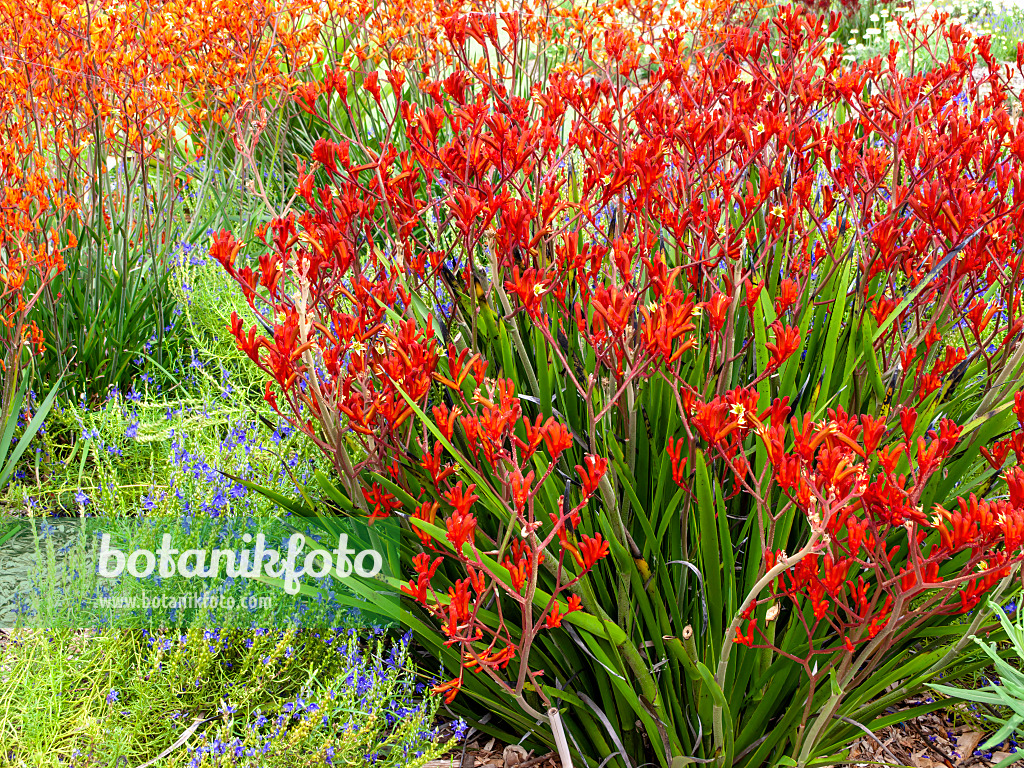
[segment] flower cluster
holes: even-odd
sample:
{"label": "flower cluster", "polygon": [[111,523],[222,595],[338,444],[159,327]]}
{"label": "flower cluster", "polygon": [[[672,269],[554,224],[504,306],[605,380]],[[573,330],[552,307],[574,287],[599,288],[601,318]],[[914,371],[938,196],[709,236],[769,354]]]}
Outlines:
{"label": "flower cluster", "polygon": [[[900,70],[895,42],[886,56],[850,63],[829,39],[841,23],[786,6],[759,25],[723,24],[715,43],[604,19],[586,30],[579,60],[565,60],[530,82],[518,54],[524,19],[516,14],[441,14],[448,61],[427,74],[397,63],[356,76],[337,71],[300,95],[305,109],[326,127],[298,175],[299,208],[274,219],[257,261],[240,258],[241,245],[228,231],[216,234],[210,252],[240,286],[247,303],[231,319],[238,346],[267,376],[266,401],[329,454],[352,502],[371,519],[404,514],[417,536],[407,593],[460,654],[460,674],[441,688],[453,697],[469,670],[488,672],[533,717],[530,701],[550,704],[529,658],[538,634],[592,619],[645,690],[636,714],[672,751],[649,649],[684,633],[678,617],[658,616],[656,636],[633,637],[656,571],[683,562],[693,518],[730,559],[741,544],[751,571],[735,620],[708,652],[721,655],[717,684],[724,688],[732,642],[777,647],[765,625],[783,615],[811,638],[801,659],[814,685],[819,652],[850,676],[875,670],[894,642],[936,615],[968,610],[1022,559],[1020,469],[1002,467],[1024,438],[1007,424],[1013,389],[1024,359],[1020,287],[1024,217],[1024,120],[1011,115],[1009,74],[997,67],[989,45],[953,23],[942,28],[951,57],[925,65],[927,36],[912,19],[904,25],[913,71]],[[984,493],[958,495],[956,470],[983,444],[993,472]],[[733,579],[729,566],[704,553],[705,579]],[[624,572],[609,586],[598,563],[609,555]],[[984,499],[999,472],[1010,499]],[[373,137],[353,127],[367,110],[377,121]],[[682,488],[671,502],[655,482],[671,478]],[[607,630],[613,598],[622,637]],[[954,400],[974,418],[952,418]]]}
{"label": "flower cluster", "polygon": [[[749,414],[770,464],[759,477],[747,465],[735,471],[737,482],[762,495],[775,483],[788,503],[776,509],[770,524],[782,517],[790,503],[797,506],[820,538],[801,558],[790,558],[784,551],[768,549],[764,554],[766,571],[779,564],[787,566],[771,586],[770,593],[750,603],[743,614],[748,626],[737,632],[737,642],[749,645],[768,643],[765,623],[779,618],[781,597],[790,605],[809,607],[805,619],[811,644],[808,658],[833,651],[829,644],[838,641],[851,653],[886,629],[898,635],[911,635],[926,618],[937,613],[964,613],[976,607],[982,594],[1011,574],[1011,567],[1020,561],[1024,539],[1024,472],[1016,465],[1006,471],[1009,499],[958,498],[958,510],[950,511],[937,504],[927,513],[921,503],[933,475],[940,472],[959,442],[963,429],[947,418],[915,438],[916,409],[903,409],[896,430],[888,429],[884,421],[865,415],[853,419],[841,409],[830,410],[824,422],[786,420],[791,411],[784,397],[758,417]],[[823,621],[831,627],[827,642],[816,649],[814,640]],[[739,430],[739,416],[731,416],[722,431]],[[760,620],[754,616],[760,606],[767,606]],[[1012,440],[1021,441],[1024,431],[1016,430]],[[1017,403],[1024,403],[1024,395],[1017,393]]]}

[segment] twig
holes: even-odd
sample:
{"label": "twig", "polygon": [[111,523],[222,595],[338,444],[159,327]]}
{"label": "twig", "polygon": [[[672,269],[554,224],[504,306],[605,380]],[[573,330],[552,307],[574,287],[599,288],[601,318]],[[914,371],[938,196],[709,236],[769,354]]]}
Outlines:
{"label": "twig", "polygon": [[888,757],[892,759],[894,765],[902,765],[902,763],[874,733],[864,725],[850,718],[844,716],[836,715],[836,719],[848,724],[856,727],[862,730],[867,736],[878,744]]}
{"label": "twig", "polygon": [[530,768],[533,766],[538,765],[550,759],[557,754],[554,752],[550,752],[543,755],[531,758],[518,764],[517,768]]}
{"label": "twig", "polygon": [[942,758],[945,763],[949,768],[953,768],[954,764],[952,757],[935,744],[929,742],[927,736],[915,720],[912,719],[906,722],[922,737],[929,748]]}

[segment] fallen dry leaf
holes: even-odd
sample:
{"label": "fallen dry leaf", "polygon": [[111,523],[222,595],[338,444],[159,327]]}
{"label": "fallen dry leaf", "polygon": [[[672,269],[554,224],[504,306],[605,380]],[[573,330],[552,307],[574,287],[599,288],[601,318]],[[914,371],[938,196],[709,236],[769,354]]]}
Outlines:
{"label": "fallen dry leaf", "polygon": [[502,755],[502,759],[504,764],[504,768],[515,768],[525,762],[529,759],[529,753],[520,745],[513,744],[505,747]]}
{"label": "fallen dry leaf", "polygon": [[975,730],[971,730],[957,736],[957,752],[959,753],[961,760],[966,760],[973,756],[975,750],[984,737],[984,733]]}

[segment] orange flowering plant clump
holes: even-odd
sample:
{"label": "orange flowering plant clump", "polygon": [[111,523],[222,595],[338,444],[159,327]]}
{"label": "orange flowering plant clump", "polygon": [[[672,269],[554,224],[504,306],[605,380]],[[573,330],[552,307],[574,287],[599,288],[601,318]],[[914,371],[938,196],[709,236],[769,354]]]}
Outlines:
{"label": "orange flowering plant clump", "polygon": [[[1024,394],[1015,391],[1024,362],[1021,274],[1024,262],[1024,120],[1014,110],[1010,70],[991,57],[989,42],[938,16],[933,19],[952,56],[936,62],[925,43],[936,30],[908,22],[887,56],[851,64],[828,38],[840,22],[786,6],[770,18],[735,24],[720,16],[715,39],[604,17],[575,32],[570,24],[527,29],[527,13],[440,13],[446,52],[423,73],[410,61],[336,70],[298,95],[324,133],[300,165],[297,205],[272,221],[256,262],[239,257],[241,243],[224,230],[210,250],[245,294],[230,326],[239,346],[267,375],[265,400],[332,457],[337,477],[319,476],[317,512],[399,517],[406,523],[405,578],[387,583],[408,600],[408,623],[450,674],[436,689],[496,735],[530,734],[585,766],[809,764],[839,758],[849,742],[944,668],[986,620],[982,597],[1008,588],[1024,556]],[[563,31],[580,44],[561,61],[542,63],[537,45]],[[481,705],[499,717],[484,724]]]}
{"label": "orange flowering plant clump", "polygon": [[[89,371],[86,380],[104,381],[111,367],[115,384],[139,349],[124,349],[126,337],[114,328],[136,327],[143,342],[154,326],[161,334],[168,318],[132,305],[126,297],[143,294],[142,281],[163,282],[174,233],[181,226],[180,184],[183,166],[202,154],[209,137],[287,99],[298,72],[317,60],[327,8],[313,1],[238,4],[232,1],[125,3],[120,2],[0,2],[0,165],[4,180],[2,236],[7,249],[4,299],[29,317],[25,324],[37,342],[46,336],[45,373],[76,365]],[[108,305],[121,307],[121,318],[104,317],[108,297],[97,285],[116,284],[121,294]],[[22,333],[13,320],[11,339]],[[72,297],[59,308],[62,294]]]}

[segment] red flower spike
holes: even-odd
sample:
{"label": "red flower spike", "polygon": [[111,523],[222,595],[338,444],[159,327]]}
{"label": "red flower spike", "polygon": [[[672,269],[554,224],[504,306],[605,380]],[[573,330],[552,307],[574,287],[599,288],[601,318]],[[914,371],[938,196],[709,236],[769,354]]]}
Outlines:
{"label": "red flower spike", "polygon": [[568,429],[562,424],[554,419],[554,417],[549,417],[543,428],[543,439],[547,450],[552,459],[555,460],[566,450],[572,446],[572,436]]}
{"label": "red flower spike", "polygon": [[468,488],[464,489],[461,479],[454,487],[442,495],[442,498],[452,505],[455,509],[456,514],[463,515],[467,514],[473,503],[480,498],[474,492],[476,485],[472,483]]}
{"label": "red flower spike", "polygon": [[878,418],[865,414],[860,417],[863,428],[863,444],[865,455],[870,456],[875,453],[886,431],[886,424],[884,419]]}
{"label": "red flower spike", "polygon": [[1020,510],[1024,509],[1024,470],[1016,466],[1011,468],[1006,472],[1005,477],[1008,488],[1010,499],[1010,503],[1015,509]]}
{"label": "red flower spike", "polygon": [[757,620],[756,618],[749,621],[747,633],[745,635],[738,627],[736,631],[734,642],[740,645],[744,645],[748,647],[752,647],[754,640],[754,635],[757,625]]}
{"label": "red flower spike", "polygon": [[459,414],[459,408],[449,409],[444,403],[433,407],[432,411],[435,422],[439,427],[447,440],[450,442],[453,438],[455,421]]}
{"label": "red flower spike", "polygon": [[718,332],[724,326],[728,309],[731,303],[731,298],[727,295],[723,293],[718,293],[706,304],[711,328],[714,332]]}
{"label": "red flower spike", "polygon": [[461,554],[463,546],[467,542],[472,543],[474,537],[476,526],[476,518],[471,514],[461,514],[457,512],[446,520],[447,539],[451,542],[457,553]]}
{"label": "red flower spike", "polygon": [[462,686],[462,677],[461,677],[453,679],[441,684],[433,686],[432,692],[436,694],[444,694],[444,703],[451,704],[457,696]]}
{"label": "red flower spike", "polygon": [[775,304],[776,314],[780,316],[791,307],[795,304],[799,297],[800,290],[800,286],[798,282],[790,278],[785,278],[780,282],[778,296]]}
{"label": "red flower spike", "polygon": [[401,508],[401,502],[394,496],[381,488],[380,483],[374,482],[370,489],[362,489],[362,494],[367,503],[373,506],[367,522],[371,524],[376,520],[390,516],[391,510]]}
{"label": "red flower spike", "polygon": [[584,497],[588,497],[594,493],[597,489],[600,481],[607,469],[608,461],[606,458],[598,457],[588,453],[584,458],[585,467],[578,465],[575,468],[581,479],[582,483],[582,493]]}
{"label": "red flower spike", "polygon": [[[438,506],[438,502],[423,502],[413,513],[412,517],[423,521],[432,524],[434,523]],[[434,549],[433,538],[430,534],[414,525],[413,528],[424,547]]]}
{"label": "red flower spike", "polygon": [[994,470],[1000,470],[1005,463],[1010,451],[1011,445],[1007,442],[1001,441],[994,444],[994,446],[990,449],[983,446],[979,446],[979,451]]}
{"label": "red flower spike", "polygon": [[402,592],[412,597],[424,606],[427,602],[427,592],[430,582],[443,559],[437,556],[432,563],[428,554],[420,553],[413,557],[413,566],[418,578],[410,580],[408,584],[401,587]]}
{"label": "red flower spike", "polygon": [[545,625],[548,628],[556,628],[560,627],[565,614],[560,613],[557,600],[554,600],[546,618]]}
{"label": "red flower spike", "polygon": [[869,310],[876,322],[879,326],[883,323],[890,313],[895,309],[896,305],[895,301],[883,295],[879,295],[872,304]]}
{"label": "red flower spike", "polygon": [[315,101],[320,94],[320,88],[317,83],[309,82],[300,84],[296,89],[296,101],[304,111],[312,115],[317,116]]}
{"label": "red flower spike", "polygon": [[221,264],[230,275],[235,276],[235,271],[234,264],[241,246],[239,242],[235,240],[232,234],[226,230],[221,230],[213,236],[209,252],[212,257]]}
{"label": "red flower spike", "polygon": [[524,511],[529,500],[533,494],[529,488],[534,480],[535,474],[532,470],[524,477],[517,468],[513,473],[510,479],[510,487],[513,503],[520,512]]}
{"label": "red flower spike", "polygon": [[800,348],[800,334],[799,329],[789,326],[785,326],[777,320],[771,327],[775,333],[775,343],[768,342],[764,345],[772,355],[767,365],[771,369],[777,368],[795,352]]}
{"label": "red flower spike", "polygon": [[271,387],[271,383],[269,381],[265,383],[265,387],[263,399],[275,412],[280,413],[278,406],[276,396]]}
{"label": "red flower spike", "polygon": [[917,411],[912,408],[906,408],[900,414],[900,421],[906,443],[909,445],[914,433],[917,416]]}
{"label": "red flower spike", "polygon": [[381,97],[381,92],[379,82],[378,83],[379,77],[378,72],[374,71],[367,74],[364,78],[363,83],[363,87],[366,91],[370,92],[375,101],[379,104]]}
{"label": "red flower spike", "polygon": [[667,452],[671,458],[672,466],[672,474],[674,482],[679,486],[684,487],[684,471],[687,461],[687,457],[681,457],[681,453],[685,442],[680,438],[677,442],[671,435],[668,439]]}
{"label": "red flower spike", "polygon": [[598,531],[593,538],[583,533],[580,539],[579,550],[582,561],[582,567],[586,570],[590,570],[598,561],[607,556],[610,550],[608,542],[602,539],[602,535]]}

